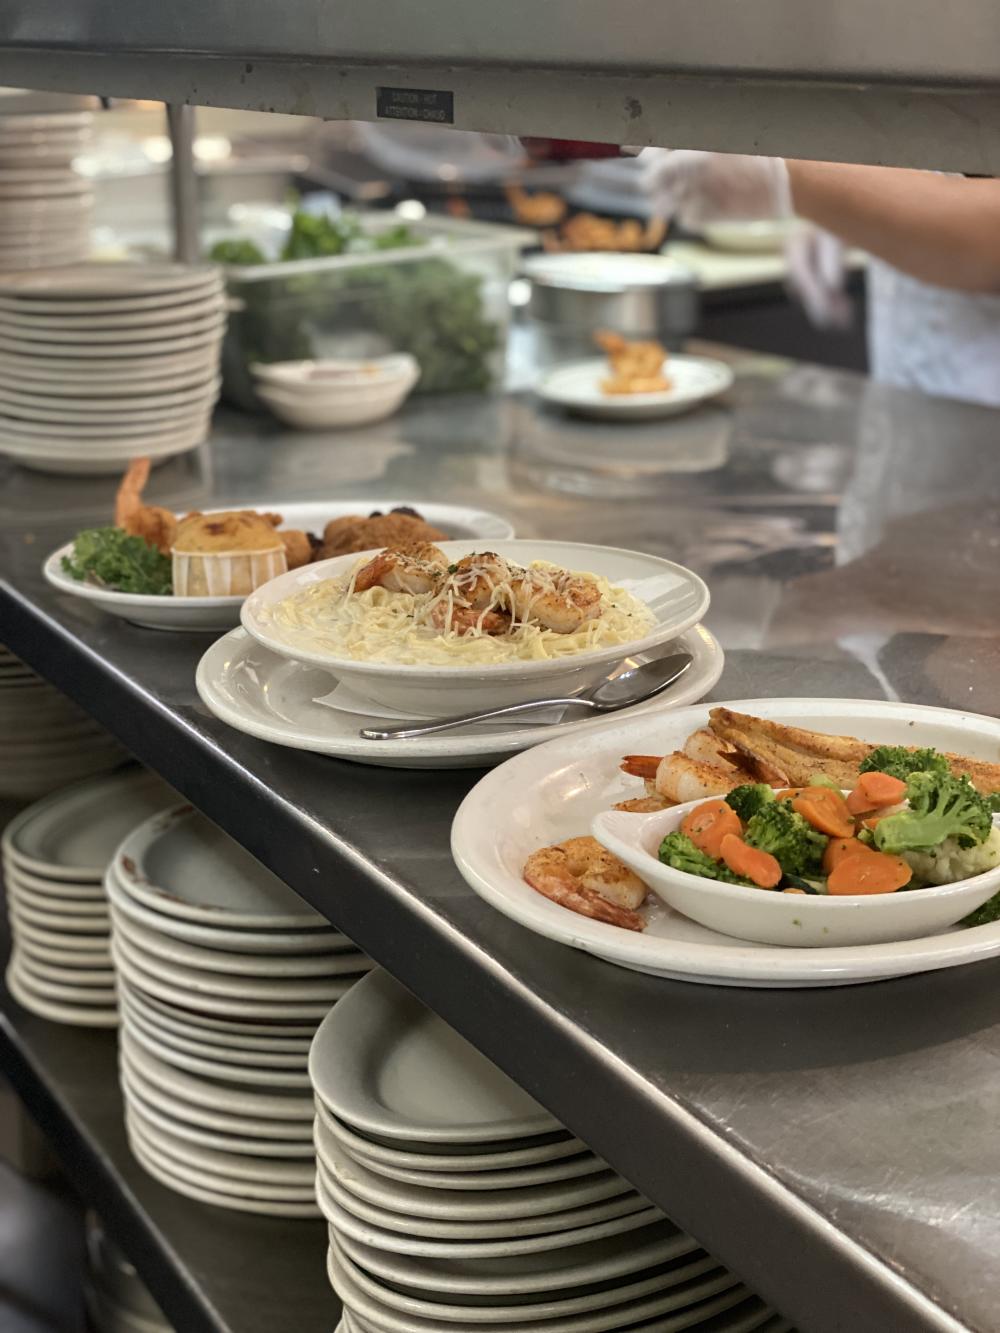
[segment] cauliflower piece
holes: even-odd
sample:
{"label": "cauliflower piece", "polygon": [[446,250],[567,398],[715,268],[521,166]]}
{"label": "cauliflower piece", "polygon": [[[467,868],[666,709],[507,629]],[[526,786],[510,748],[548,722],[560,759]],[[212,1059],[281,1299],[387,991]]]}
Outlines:
{"label": "cauliflower piece", "polygon": [[904,851],[902,857],[912,867],[915,882],[908,887],[919,885],[943,885],[984,873],[1000,864],[1000,827],[994,825],[985,841],[970,847],[962,847],[956,838],[948,838],[931,852]]}

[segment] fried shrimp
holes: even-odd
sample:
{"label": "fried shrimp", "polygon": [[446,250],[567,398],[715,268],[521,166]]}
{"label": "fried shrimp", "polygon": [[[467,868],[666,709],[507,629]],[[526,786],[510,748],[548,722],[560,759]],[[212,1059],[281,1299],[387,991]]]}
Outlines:
{"label": "fried shrimp", "polygon": [[629,930],[642,931],[645,927],[644,919],[635,909],[641,906],[648,893],[647,885],[622,862],[591,836],[571,838],[559,844],[542,848],[530,855],[523,868],[523,877],[531,887],[552,901],[581,915]]}
{"label": "fried shrimp", "polygon": [[674,804],[714,797],[723,796],[747,780],[745,774],[732,767],[700,762],[679,750],[665,756],[629,755],[624,758],[621,765],[622,771],[647,780],[647,790],[650,795],[659,795]]}
{"label": "fried shrimp", "polygon": [[360,593],[379,585],[389,591],[416,594],[435,592],[447,570],[447,559],[437,547],[430,543],[416,543],[411,545],[392,547],[377,553],[355,576],[354,591]]}
{"label": "fried shrimp", "polygon": [[172,512],[161,507],[144,505],[142,501],[142,494],[149,475],[151,460],[147,457],[132,459],[117,492],[115,506],[115,524],[129,535],[141,537],[150,545],[160,550],[164,554],[169,554],[177,533],[178,520]]}

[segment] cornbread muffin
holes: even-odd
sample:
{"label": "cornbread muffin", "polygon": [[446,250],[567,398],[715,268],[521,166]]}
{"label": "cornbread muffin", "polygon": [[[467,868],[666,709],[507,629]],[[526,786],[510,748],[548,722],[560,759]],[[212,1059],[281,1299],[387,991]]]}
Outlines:
{"label": "cornbread muffin", "polygon": [[181,520],[171,549],[174,593],[181,596],[206,596],[247,595],[257,587],[287,570],[288,566],[285,544],[267,516],[248,510],[207,514],[193,513]]}

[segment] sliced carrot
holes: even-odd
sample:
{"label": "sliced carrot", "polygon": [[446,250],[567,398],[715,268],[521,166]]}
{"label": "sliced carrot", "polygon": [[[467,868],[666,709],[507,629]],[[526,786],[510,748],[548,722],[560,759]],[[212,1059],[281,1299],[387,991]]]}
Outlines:
{"label": "sliced carrot", "polygon": [[898,804],[906,797],[907,784],[892,775],[874,771],[862,774],[859,778],[855,788],[855,793],[862,793],[866,801],[866,810],[879,809]]}
{"label": "sliced carrot", "polygon": [[871,850],[854,837],[837,837],[830,840],[824,852],[822,866],[825,873],[829,875],[841,861],[852,855],[863,854]]}
{"label": "sliced carrot", "polygon": [[721,854],[721,845],[724,838],[731,834],[738,836],[742,833],[742,825],[734,810],[723,799],[714,799],[702,803],[689,813],[682,822],[681,831],[705,854],[717,860]]}
{"label": "sliced carrot", "polygon": [[779,862],[770,854],[748,845],[736,834],[728,834],[722,839],[721,852],[723,861],[734,874],[746,879],[763,888],[775,888],[780,881],[783,873]]}
{"label": "sliced carrot", "polygon": [[801,787],[787,787],[776,790],[775,795],[775,800],[792,800],[798,796],[804,789]]}
{"label": "sliced carrot", "polygon": [[871,813],[861,819],[862,826],[872,831],[881,820],[889,817],[890,812],[879,812]]}
{"label": "sliced carrot", "polygon": [[832,789],[818,786],[803,789],[799,795],[792,800],[792,807],[799,813],[815,828],[831,837],[852,837],[855,831],[855,822],[842,795]]}
{"label": "sliced carrot", "polygon": [[904,887],[912,878],[912,871],[909,865],[900,857],[869,850],[862,854],[852,855],[841,860],[827,879],[828,893],[832,895],[864,895],[894,892]]}
{"label": "sliced carrot", "polygon": [[846,799],[846,805],[851,814],[858,818],[870,814],[875,808],[861,788],[859,787],[849,793]]}

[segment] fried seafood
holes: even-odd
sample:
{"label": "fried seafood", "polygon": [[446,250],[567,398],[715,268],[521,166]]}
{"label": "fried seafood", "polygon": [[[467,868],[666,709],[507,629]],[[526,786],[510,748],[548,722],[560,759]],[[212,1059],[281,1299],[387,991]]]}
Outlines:
{"label": "fried seafood", "polygon": [[611,375],[600,383],[602,391],[610,395],[623,395],[666,391],[672,386],[664,371],[667,353],[660,343],[653,341],[628,341],[617,333],[605,331],[595,334],[595,340],[608,357]]}
{"label": "fried seafood", "polygon": [[359,515],[346,516],[331,520],[324,529],[323,540],[317,558],[322,559],[384,547],[406,545],[421,542],[435,542],[447,539],[447,534],[428,523],[418,514],[413,511],[398,509],[385,513],[376,513],[366,517]]}
{"label": "fried seafood", "polygon": [[178,520],[172,512],[161,507],[142,504],[142,493],[148,479],[151,464],[149,457],[139,457],[131,461],[118,489],[115,504],[115,525],[125,531],[128,535],[140,537],[164,554],[169,554],[177,532]]}
{"label": "fried seafood", "polygon": [[645,900],[649,888],[627,866],[589,835],[539,849],[529,856],[523,868],[523,877],[531,887],[552,901],[581,915],[629,930],[642,931],[645,927],[644,919],[636,910]]}

